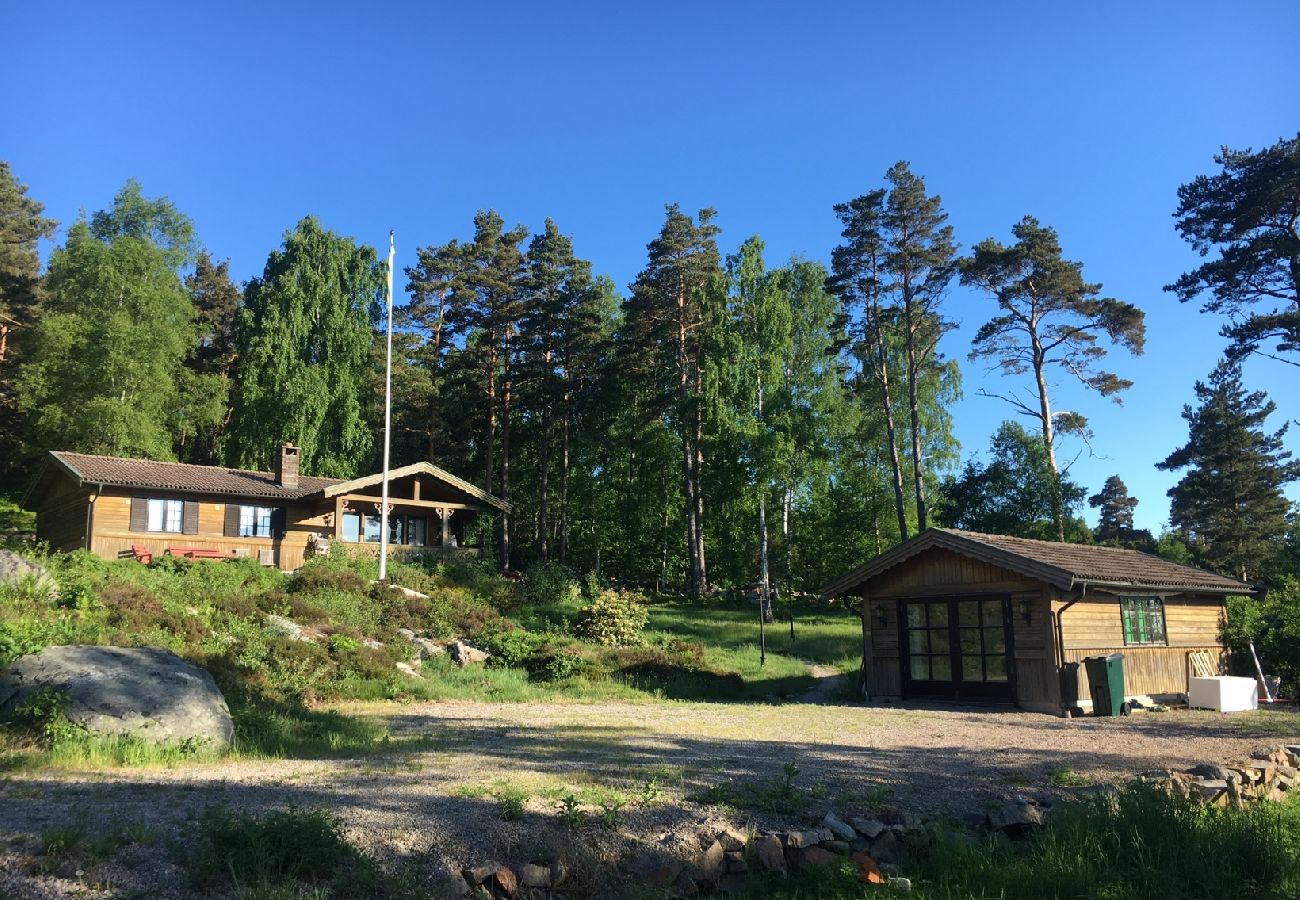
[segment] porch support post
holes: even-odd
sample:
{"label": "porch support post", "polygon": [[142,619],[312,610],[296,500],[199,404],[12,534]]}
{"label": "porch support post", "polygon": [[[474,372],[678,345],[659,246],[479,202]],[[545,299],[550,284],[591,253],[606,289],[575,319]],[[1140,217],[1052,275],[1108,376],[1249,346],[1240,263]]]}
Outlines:
{"label": "porch support post", "polygon": [[419,476],[413,478],[413,486],[412,490],[413,494],[412,499],[418,502],[421,498],[421,486]]}
{"label": "porch support post", "polygon": [[441,546],[445,549],[448,545],[450,532],[449,521],[451,510],[445,507],[440,509],[441,529]]}
{"label": "porch support post", "polygon": [[333,530],[333,536],[336,541],[342,540],[342,520],[345,502],[343,496],[335,497],[335,504]]}
{"label": "porch support post", "polygon": [[864,587],[861,597],[862,641],[862,658],[861,691],[864,700],[871,701],[871,683],[873,676],[873,644],[871,612],[870,607],[870,596]]}

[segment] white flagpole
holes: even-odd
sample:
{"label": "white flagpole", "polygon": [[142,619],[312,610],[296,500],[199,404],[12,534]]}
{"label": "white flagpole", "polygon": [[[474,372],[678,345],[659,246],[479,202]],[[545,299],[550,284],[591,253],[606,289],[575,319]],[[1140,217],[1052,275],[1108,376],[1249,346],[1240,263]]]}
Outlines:
{"label": "white flagpole", "polygon": [[388,260],[387,287],[387,336],[383,465],[380,520],[381,534],[381,543],[378,578],[381,582],[386,580],[386,573],[389,538],[389,478],[390,456],[391,405],[392,348],[393,314],[393,271],[395,252],[395,242],[394,231],[390,230],[390,250]]}

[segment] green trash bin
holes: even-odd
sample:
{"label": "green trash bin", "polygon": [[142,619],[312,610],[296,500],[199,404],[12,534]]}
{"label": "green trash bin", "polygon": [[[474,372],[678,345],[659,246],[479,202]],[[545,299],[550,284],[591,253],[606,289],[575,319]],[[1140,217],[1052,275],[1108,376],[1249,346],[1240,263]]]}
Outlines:
{"label": "green trash bin", "polygon": [[1090,694],[1094,716],[1128,715],[1130,710],[1125,700],[1125,685],[1123,655],[1117,653],[1105,656],[1089,657],[1085,658],[1084,663],[1089,682]]}

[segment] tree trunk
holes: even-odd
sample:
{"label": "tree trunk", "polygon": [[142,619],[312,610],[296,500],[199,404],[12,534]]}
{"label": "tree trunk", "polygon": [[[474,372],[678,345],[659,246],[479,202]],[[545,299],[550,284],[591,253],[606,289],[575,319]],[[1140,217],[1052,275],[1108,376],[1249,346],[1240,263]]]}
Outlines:
{"label": "tree trunk", "polygon": [[[917,528],[919,533],[927,528],[927,512],[919,419],[917,383],[920,363],[915,353],[915,328],[919,327],[913,322],[913,304],[910,299],[905,297],[906,323],[907,379],[911,432],[914,484],[917,514]],[[905,294],[910,292],[910,285],[904,283]]]}
{"label": "tree trunk", "polygon": [[542,403],[541,430],[539,442],[539,491],[537,525],[537,537],[539,557],[542,563],[549,562],[548,501],[549,484],[550,418],[551,411],[549,399],[549,391],[551,351],[547,349],[544,354],[545,368],[541,379],[542,391]]}
{"label": "tree trunk", "polygon": [[701,595],[699,577],[701,562],[698,555],[699,545],[697,539],[698,524],[695,491],[696,485],[694,468],[695,454],[691,439],[693,431],[687,421],[690,410],[690,387],[686,328],[685,289],[679,288],[676,301],[678,341],[677,356],[680,418],[681,422],[683,491],[685,504],[685,524],[690,566],[689,584],[691,593],[697,596]]}
{"label": "tree trunk", "polygon": [[901,465],[896,436],[896,430],[890,388],[887,355],[883,330],[883,326],[877,312],[875,329],[877,361],[876,366],[876,376],[882,392],[882,405],[885,415],[897,515],[901,540],[908,540],[909,534],[906,513]]}
{"label": "tree trunk", "polygon": [[488,335],[489,345],[487,391],[487,421],[484,452],[485,460],[484,491],[489,494],[493,492],[495,456],[494,452],[496,433],[496,344],[494,335]]}
{"label": "tree trunk", "polygon": [[1039,394],[1042,432],[1049,468],[1053,482],[1051,486],[1053,513],[1057,526],[1058,538],[1062,543],[1065,539],[1064,515],[1057,464],[1054,449],[1054,432],[1051,406],[1045,374],[1045,362],[1041,349],[1041,344],[1036,333],[1032,333],[1031,338],[1033,345],[1033,368]]}
{"label": "tree trunk", "polygon": [[568,537],[569,531],[568,506],[570,471],[570,445],[571,391],[565,397],[565,408],[562,425],[561,474],[559,506],[558,551],[560,564],[567,564]]}
{"label": "tree trunk", "polygon": [[[704,525],[705,519],[704,496],[702,477],[704,466],[703,435],[703,410],[698,402],[695,409],[695,426],[694,441],[695,463],[694,467],[696,520],[696,539],[698,543],[697,557],[699,566],[698,577],[698,596],[703,597],[708,593],[708,585],[705,546],[705,534]],[[697,384],[699,384],[700,374],[697,367]]]}
{"label": "tree trunk", "polygon": [[[510,500],[510,448],[512,385],[510,331],[507,327],[503,341],[503,368],[502,389],[503,399],[502,412],[501,499],[508,504]],[[503,570],[510,568],[510,538],[511,524],[509,512],[503,511],[501,517],[501,527],[500,564]]]}

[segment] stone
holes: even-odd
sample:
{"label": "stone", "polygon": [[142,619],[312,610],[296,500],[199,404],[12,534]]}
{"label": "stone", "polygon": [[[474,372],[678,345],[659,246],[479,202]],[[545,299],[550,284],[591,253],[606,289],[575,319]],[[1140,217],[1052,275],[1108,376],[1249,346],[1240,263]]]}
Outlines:
{"label": "stone", "polygon": [[267,629],[277,636],[295,641],[307,641],[311,640],[305,634],[302,626],[283,616],[275,614],[266,615]]}
{"label": "stone", "polygon": [[400,661],[395,664],[395,669],[410,678],[422,678],[421,672],[409,663]]}
{"label": "stone", "polygon": [[440,896],[447,898],[447,900],[463,900],[471,895],[473,889],[468,885],[463,877],[457,876],[450,876],[442,882]]}
{"label": "stone", "polygon": [[8,673],[0,674],[0,713],[19,706],[35,693],[48,689],[66,695],[65,716],[93,734],[132,736],[155,742],[199,741],[218,750],[229,747],[235,732],[227,703],[209,672],[162,648],[128,648],[72,645],[51,647],[15,660]]}
{"label": "stone", "polygon": [[382,649],[384,646],[383,642],[377,640],[372,638],[365,638],[361,641],[362,645],[370,649]]}
{"label": "stone", "polygon": [[724,862],[724,866],[727,873],[743,873],[748,871],[748,865],[742,852],[738,850],[725,851]]}
{"label": "stone", "polygon": [[420,661],[424,661],[430,658],[447,655],[447,651],[446,647],[430,639],[422,637],[417,637],[410,641],[416,647],[417,657]]}
{"label": "stone", "polygon": [[1030,801],[1019,799],[1005,800],[990,810],[988,816],[990,824],[993,828],[1014,836],[1025,833],[1029,828],[1044,825],[1044,818],[1040,809]]}
{"label": "stone", "polygon": [[482,865],[467,868],[462,871],[463,878],[472,886],[477,887],[490,879],[501,866],[495,862],[490,862]]}
{"label": "stone", "polygon": [[504,894],[508,897],[514,897],[518,892],[518,880],[512,869],[503,866],[498,868],[487,881],[493,890]]}
{"label": "stone", "polygon": [[960,824],[969,831],[979,831],[985,828],[988,823],[988,816],[984,813],[967,812],[961,815],[959,819]]}
{"label": "stone", "polygon": [[910,892],[912,888],[911,878],[892,876],[888,878],[887,885],[891,889],[902,892]]}
{"label": "stone", "polygon": [[748,834],[727,826],[717,833],[716,838],[722,845],[725,851],[743,851],[748,843]]}
{"label": "stone", "polygon": [[1287,764],[1279,764],[1276,768],[1278,775],[1294,780],[1300,777],[1300,768]]}
{"label": "stone", "polygon": [[815,830],[791,830],[786,833],[786,838],[785,842],[786,846],[794,849],[809,848],[821,842],[821,836],[819,832]]}
{"label": "stone", "polygon": [[853,817],[849,819],[849,823],[855,831],[869,839],[874,839],[886,830],[886,825],[878,820],[859,817]]}
{"label": "stone", "polygon": [[1228,781],[1226,780],[1203,778],[1199,778],[1191,784],[1193,789],[1197,795],[1206,800],[1211,800],[1226,792],[1228,788]]}
{"label": "stone", "polygon": [[1222,781],[1226,781],[1229,775],[1228,771],[1225,767],[1214,764],[1206,763],[1195,766],[1188,771],[1192,775],[1201,779],[1208,779]]}
{"label": "stone", "polygon": [[801,869],[817,868],[835,864],[840,859],[837,855],[819,846],[813,846],[798,850],[794,858],[796,866]]}
{"label": "stone", "polygon": [[828,827],[820,827],[815,830],[817,837],[817,843],[823,843],[827,841],[834,840],[836,837],[835,833]]}
{"label": "stone", "polygon": [[822,825],[833,833],[834,837],[842,841],[852,841],[857,835],[856,830],[851,826],[842,821],[831,812],[827,812],[826,816],[822,819]]}
{"label": "stone", "polygon": [[530,863],[520,867],[516,873],[519,883],[529,888],[549,888],[551,884],[551,872],[549,867]]}
{"label": "stone", "polygon": [[698,896],[699,892],[699,887],[693,878],[685,872],[681,872],[672,884],[671,896],[679,898],[692,898]]}
{"label": "stone", "polygon": [[550,865],[551,885],[554,887],[562,885],[567,879],[569,875],[569,870],[566,864],[559,860],[557,860]]}
{"label": "stone", "polygon": [[837,839],[823,842],[819,845],[832,852],[838,855],[844,856],[849,855],[851,848],[850,842]]}
{"label": "stone", "polygon": [[44,566],[29,560],[12,551],[0,547],[0,584],[18,586],[28,581],[42,589],[45,594],[51,598],[56,597],[58,590],[57,583]]}
{"label": "stone", "polygon": [[756,854],[761,865],[769,872],[786,874],[787,868],[781,841],[776,835],[769,835],[756,842],[755,846]]}
{"label": "stone", "polygon": [[450,654],[453,661],[459,666],[464,667],[469,665],[485,663],[489,656],[487,652],[464,641],[457,641],[451,646]]}
{"label": "stone", "polygon": [[857,871],[859,880],[864,883],[877,884],[884,883],[885,877],[875,859],[864,853],[853,853],[851,859]]}
{"label": "stone", "polygon": [[896,834],[891,831],[884,831],[871,845],[870,854],[882,867],[886,864],[894,864],[898,862],[901,845]]}
{"label": "stone", "polygon": [[714,839],[699,857],[692,869],[692,876],[698,881],[715,881],[724,871],[725,851],[722,843]]}

